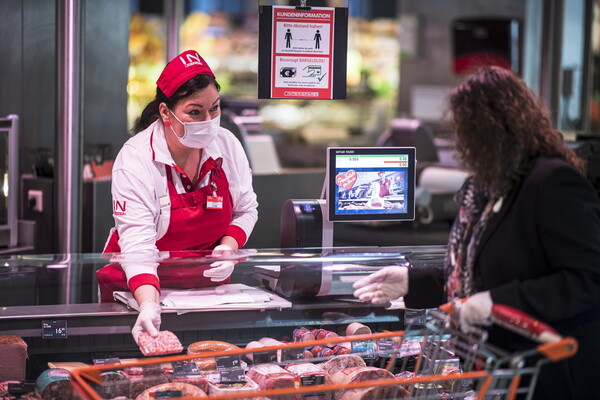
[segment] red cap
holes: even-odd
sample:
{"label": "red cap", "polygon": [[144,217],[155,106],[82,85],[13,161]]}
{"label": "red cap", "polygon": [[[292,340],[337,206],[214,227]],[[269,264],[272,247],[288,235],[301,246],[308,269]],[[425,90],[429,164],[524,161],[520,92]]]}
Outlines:
{"label": "red cap", "polygon": [[167,64],[156,83],[160,89],[167,97],[171,97],[175,93],[179,87],[190,79],[197,75],[207,75],[215,77],[211,69],[202,57],[195,50],[187,50],[176,57]]}

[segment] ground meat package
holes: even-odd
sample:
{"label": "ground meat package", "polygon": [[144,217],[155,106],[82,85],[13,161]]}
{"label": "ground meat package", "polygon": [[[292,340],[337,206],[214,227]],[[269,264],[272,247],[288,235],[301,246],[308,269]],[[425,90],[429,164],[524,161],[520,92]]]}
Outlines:
{"label": "ground meat package", "polygon": [[[261,390],[265,390],[285,388],[295,388],[295,380],[293,375],[278,365],[272,364],[259,364],[250,368],[247,374],[250,379],[257,383]],[[289,398],[295,398],[292,394]]]}
{"label": "ground meat package", "polygon": [[6,381],[10,380],[21,381],[25,380],[25,373],[27,354],[27,345],[21,337],[12,335],[4,335],[0,337],[0,353],[2,356],[0,359],[0,381]]}
{"label": "ground meat package", "polygon": [[155,356],[178,353],[183,351],[183,347],[176,335],[169,331],[160,331],[157,337],[153,337],[149,334],[145,332],[140,334],[138,340],[139,348],[145,356]]}
{"label": "ground meat package", "polygon": [[320,365],[322,369],[328,373],[330,377],[337,372],[345,368],[356,367],[366,367],[366,363],[360,356],[349,354],[343,355],[336,356],[325,362]]}

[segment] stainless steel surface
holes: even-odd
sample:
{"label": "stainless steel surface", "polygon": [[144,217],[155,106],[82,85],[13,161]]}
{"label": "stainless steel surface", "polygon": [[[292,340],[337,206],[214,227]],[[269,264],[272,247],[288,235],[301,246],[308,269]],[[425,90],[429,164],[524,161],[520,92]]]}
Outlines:
{"label": "stainless steel surface", "polygon": [[167,60],[171,60],[179,54],[179,30],[182,20],[183,22],[184,0],[164,0],[165,17],[167,29]]}
{"label": "stainless steel surface", "polygon": [[67,254],[80,252],[80,209],[82,158],[81,139],[81,61],[82,3],[75,0],[59,0],[58,5],[57,21],[58,35],[58,103],[57,168],[56,174],[58,191],[58,202],[57,217],[59,241],[59,252]]}

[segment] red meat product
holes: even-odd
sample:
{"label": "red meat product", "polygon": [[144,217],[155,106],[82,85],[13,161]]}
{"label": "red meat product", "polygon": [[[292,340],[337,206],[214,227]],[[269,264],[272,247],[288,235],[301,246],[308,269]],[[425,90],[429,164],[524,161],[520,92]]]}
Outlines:
{"label": "red meat product", "polygon": [[[331,376],[331,379],[334,384],[346,385],[350,383],[370,381],[382,379],[393,379],[395,376],[385,369],[365,366],[367,367],[355,367],[345,368],[337,372]],[[335,399],[341,399],[345,393],[345,389],[335,393]]]}
{"label": "red meat product", "polygon": [[[293,375],[299,386],[316,386],[326,384],[332,384],[328,374],[316,365],[309,362],[303,362],[301,363],[289,364],[284,368]],[[313,394],[307,394],[303,396],[303,400],[328,400],[332,397],[330,393],[320,392]]]}
{"label": "red meat product", "polygon": [[[197,354],[209,352],[215,352],[239,350],[240,348],[230,343],[226,342],[210,340],[191,343],[187,349],[187,354]],[[213,357],[202,357],[204,358],[195,359],[194,361],[200,370],[216,370],[216,359]]]}
{"label": "red meat product", "polygon": [[145,356],[154,356],[178,353],[183,351],[183,347],[176,335],[169,331],[161,331],[156,338],[145,332],[138,337],[138,342],[140,349]]}
{"label": "red meat product", "polygon": [[407,390],[400,386],[387,386],[385,387],[357,388],[346,390],[341,397],[341,400],[369,400],[390,399],[409,398],[410,394]]}
{"label": "red meat product", "polygon": [[208,394],[208,388],[209,384],[207,379],[201,375],[179,375],[171,374],[167,376],[170,382],[178,382],[187,383],[195,386],[201,389]]}
{"label": "red meat product", "polygon": [[354,382],[359,382],[382,379],[393,379],[395,376],[385,369],[374,367],[367,367],[355,367],[345,368],[331,375],[331,380],[337,384],[346,384]]}
{"label": "red meat product", "polygon": [[171,391],[180,393],[175,397],[207,397],[206,393],[199,388],[193,385],[185,383],[177,382],[172,382],[170,383],[166,383],[150,387],[136,397],[135,396],[135,400],[153,400],[157,397],[156,392],[167,392]]}
{"label": "red meat product", "polygon": [[251,367],[246,375],[257,384],[260,389],[264,390],[284,388],[291,388],[295,387],[295,381],[293,375],[278,365],[272,364],[261,364]]}
{"label": "red meat product", "polygon": [[7,335],[3,336],[0,336],[0,354],[2,354],[2,362],[0,362],[0,381],[5,381],[12,380],[21,381],[25,380],[25,374],[27,354],[27,345],[21,337],[12,335]]}
{"label": "red meat product", "polygon": [[123,372],[121,372],[129,381],[130,390],[130,394],[131,398],[135,398],[141,393],[150,387],[169,382],[169,380],[166,375],[162,374],[145,376],[141,375],[129,375]]}
{"label": "red meat product", "polygon": [[36,386],[41,395],[44,400],[58,400],[69,399],[71,398],[72,390],[70,380],[70,374],[68,370],[60,368],[51,368],[53,369],[48,369],[42,372],[36,381]]}
{"label": "red meat product", "polygon": [[346,355],[342,355],[336,356],[325,362],[326,363],[321,364],[321,368],[325,371],[331,376],[337,372],[345,368],[356,367],[365,367],[366,365],[365,361],[360,357],[356,355],[348,354]]}
{"label": "red meat product", "polygon": [[151,365],[127,366],[123,366],[123,372],[129,375],[144,375],[144,376],[160,374],[164,372],[161,364],[149,364]]}
{"label": "red meat product", "polygon": [[130,383],[124,375],[115,371],[105,371],[100,374],[102,382],[100,385],[94,385],[95,390],[102,398],[111,399],[119,397],[129,397],[130,393]]}

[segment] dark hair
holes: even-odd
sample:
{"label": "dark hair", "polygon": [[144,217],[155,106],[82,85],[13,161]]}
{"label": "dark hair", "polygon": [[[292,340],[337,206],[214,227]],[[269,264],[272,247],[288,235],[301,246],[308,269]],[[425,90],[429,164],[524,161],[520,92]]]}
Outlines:
{"label": "dark hair", "polygon": [[456,146],[459,157],[474,174],[478,180],[494,193],[504,195],[531,169],[534,159],[541,156],[562,158],[582,173],[584,164],[571,149],[566,146],[561,132],[553,127],[547,110],[542,104],[540,98],[531,91],[521,79],[510,70],[497,67],[486,67],[476,72],[451,92],[449,99],[449,113],[456,137]]}
{"label": "dark hair", "polygon": [[141,132],[159,118],[159,105],[163,102],[171,109],[182,99],[189,96],[198,91],[207,87],[211,84],[215,85],[217,91],[220,91],[220,86],[214,77],[207,75],[196,75],[180,86],[174,94],[169,99],[157,86],[155,99],[147,104],[140,117],[136,122],[132,130],[133,133]]}

